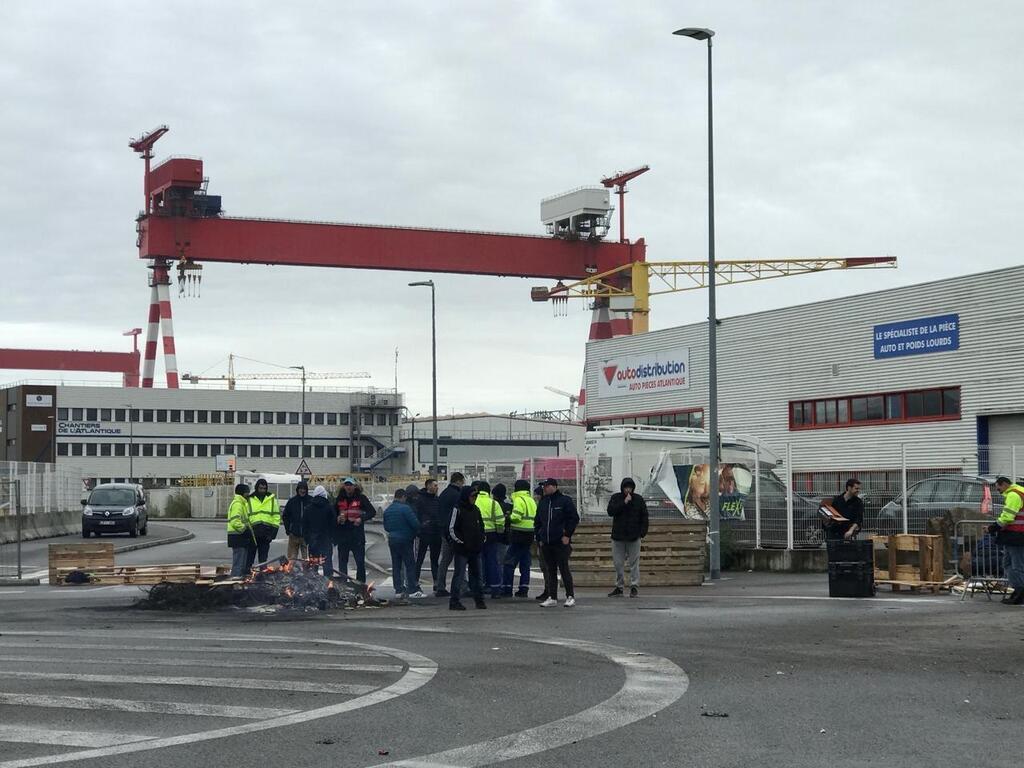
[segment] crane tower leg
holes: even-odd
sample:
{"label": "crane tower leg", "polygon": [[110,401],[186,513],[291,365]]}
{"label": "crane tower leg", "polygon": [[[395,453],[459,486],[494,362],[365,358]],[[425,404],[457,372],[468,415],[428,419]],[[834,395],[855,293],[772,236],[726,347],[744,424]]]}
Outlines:
{"label": "crane tower leg", "polygon": [[157,338],[159,330],[160,312],[158,287],[154,282],[151,287],[151,299],[146,334],[146,340],[144,350],[144,358],[142,382],[142,388],[152,388],[154,381]]}
{"label": "crane tower leg", "polygon": [[167,384],[168,389],[178,389],[179,381],[177,366],[169,290],[168,282],[162,282],[158,284],[159,300],[159,312],[163,341],[163,346]]}

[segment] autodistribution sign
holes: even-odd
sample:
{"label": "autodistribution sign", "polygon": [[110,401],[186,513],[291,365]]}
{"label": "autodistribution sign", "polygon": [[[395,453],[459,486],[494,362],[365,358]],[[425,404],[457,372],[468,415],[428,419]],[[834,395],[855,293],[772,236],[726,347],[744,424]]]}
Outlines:
{"label": "autodistribution sign", "polygon": [[874,358],[879,359],[957,350],[959,346],[960,323],[958,314],[943,315],[874,326]]}
{"label": "autodistribution sign", "polygon": [[689,362],[689,351],[687,347],[674,347],[651,352],[607,359],[601,364],[598,392],[599,399],[688,389],[690,373]]}

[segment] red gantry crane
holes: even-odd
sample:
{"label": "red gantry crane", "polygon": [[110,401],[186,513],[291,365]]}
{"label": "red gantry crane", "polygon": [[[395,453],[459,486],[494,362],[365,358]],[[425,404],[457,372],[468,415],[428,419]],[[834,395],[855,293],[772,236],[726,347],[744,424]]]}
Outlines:
{"label": "red gantry crane", "polygon": [[[220,196],[209,195],[201,159],[173,157],[151,168],[153,146],[169,129],[163,125],[129,144],[145,160],[144,205],[137,219],[139,257],[150,262],[151,301],[144,354],[142,387],[153,387],[158,337],[161,327],[168,388],[179,387],[169,292],[171,263],[176,263],[180,293],[197,292],[204,262],[395,270],[538,278],[558,281],[553,288],[533,288],[533,300],[552,300],[562,308],[570,297],[586,298],[592,302],[591,340],[647,331],[650,295],[699,287],[706,278],[706,262],[669,262],[662,265],[645,263],[646,244],[642,238],[633,243],[624,238],[623,198],[627,182],[648,170],[647,165],[603,179],[604,188],[585,187],[541,201],[541,218],[549,231],[549,237],[470,231],[230,217],[223,215]],[[852,267],[895,266],[895,258],[839,259],[778,262],[724,262],[715,270],[729,282]],[[620,196],[620,242],[605,241],[612,213],[609,188]],[[651,291],[650,278],[660,280],[660,288]]]}

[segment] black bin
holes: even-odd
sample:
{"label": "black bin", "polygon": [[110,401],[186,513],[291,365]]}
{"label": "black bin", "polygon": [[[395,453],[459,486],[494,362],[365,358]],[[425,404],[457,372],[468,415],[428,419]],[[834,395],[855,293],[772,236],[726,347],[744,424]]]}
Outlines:
{"label": "black bin", "polygon": [[873,563],[873,543],[870,539],[865,541],[841,539],[837,540],[827,540],[826,544],[829,563],[838,562],[850,562]]}
{"label": "black bin", "polygon": [[829,562],[829,597],[870,597],[875,595],[873,566],[871,562]]}

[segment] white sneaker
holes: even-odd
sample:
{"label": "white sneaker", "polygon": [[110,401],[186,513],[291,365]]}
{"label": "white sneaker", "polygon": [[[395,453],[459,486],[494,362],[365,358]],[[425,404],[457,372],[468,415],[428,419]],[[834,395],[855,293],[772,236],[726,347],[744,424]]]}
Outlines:
{"label": "white sneaker", "polygon": [[556,606],[559,602],[555,599],[550,597],[540,603],[540,607],[551,607]]}
{"label": "white sneaker", "polygon": [[405,594],[401,592],[396,592],[395,597],[396,600],[402,600],[406,598]]}
{"label": "white sneaker", "polygon": [[570,596],[565,599],[564,607],[569,608],[576,606],[576,599],[572,596]]}
{"label": "white sneaker", "polygon": [[407,596],[411,599],[421,599],[426,597],[426,594],[421,591],[418,591]]}

